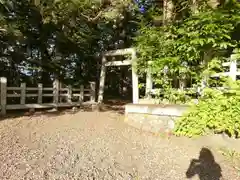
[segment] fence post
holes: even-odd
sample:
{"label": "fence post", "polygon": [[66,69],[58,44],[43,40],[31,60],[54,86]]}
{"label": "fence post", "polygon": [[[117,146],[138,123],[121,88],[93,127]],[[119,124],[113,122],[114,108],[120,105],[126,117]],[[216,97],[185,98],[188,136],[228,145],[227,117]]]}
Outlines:
{"label": "fence post", "polygon": [[230,71],[230,76],[234,82],[235,80],[236,82],[237,68],[237,63],[234,53],[232,56],[231,54],[231,58]]}
{"label": "fence post", "polygon": [[53,83],[53,103],[58,104],[59,92],[59,80],[57,79],[55,79]]}
{"label": "fence post", "polygon": [[43,86],[40,82],[38,85],[38,104],[42,104],[42,96]]}
{"label": "fence post", "polygon": [[150,61],[149,60],[148,65],[146,79],[146,87],[145,96],[149,99],[151,99],[151,94],[153,86],[152,75],[151,71],[151,67],[150,67],[152,62]]}
{"label": "fence post", "polygon": [[70,85],[68,86],[67,97],[67,102],[70,103],[72,102],[72,86]]}
{"label": "fence post", "polygon": [[26,96],[26,83],[21,83],[21,93],[20,104],[23,105],[25,104]]}
{"label": "fence post", "polygon": [[1,115],[5,115],[6,113],[7,97],[7,78],[3,77],[1,77],[0,80],[0,86],[1,90],[0,88],[1,92],[0,90],[1,96],[0,98],[1,102]]}
{"label": "fence post", "polygon": [[90,82],[90,86],[91,92],[90,91],[91,95],[90,100],[91,102],[95,102],[96,98],[95,95],[96,87],[96,83],[94,82]]}
{"label": "fence post", "polygon": [[182,92],[184,89],[185,87],[186,89],[186,81],[185,77],[181,77],[179,81],[179,88]]}
{"label": "fence post", "polygon": [[63,85],[63,83],[61,82],[59,82],[59,94],[60,92],[59,96],[60,95],[59,100],[60,104],[61,102],[62,104],[64,97],[61,96]]}
{"label": "fence post", "polygon": [[138,88],[139,82],[138,77],[137,70],[135,66],[136,66],[136,62],[137,58],[136,52],[137,51],[133,50],[132,55],[132,84],[133,92],[132,90],[133,96],[133,103],[136,104],[139,102],[139,86]]}
{"label": "fence post", "polygon": [[80,85],[80,94],[79,99],[80,103],[84,102],[84,85]]}

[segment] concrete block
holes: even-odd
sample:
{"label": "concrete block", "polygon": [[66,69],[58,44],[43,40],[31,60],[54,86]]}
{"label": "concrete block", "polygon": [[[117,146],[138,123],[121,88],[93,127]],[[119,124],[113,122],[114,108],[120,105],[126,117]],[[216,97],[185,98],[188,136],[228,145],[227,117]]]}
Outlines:
{"label": "concrete block", "polygon": [[183,105],[165,105],[167,106],[159,105],[155,105],[149,104],[151,105],[143,104],[127,104],[125,110],[125,122],[134,127],[140,129],[144,131],[148,131],[154,133],[158,133],[171,132],[174,128],[174,122],[177,117],[182,116],[182,114],[186,111],[189,106]]}

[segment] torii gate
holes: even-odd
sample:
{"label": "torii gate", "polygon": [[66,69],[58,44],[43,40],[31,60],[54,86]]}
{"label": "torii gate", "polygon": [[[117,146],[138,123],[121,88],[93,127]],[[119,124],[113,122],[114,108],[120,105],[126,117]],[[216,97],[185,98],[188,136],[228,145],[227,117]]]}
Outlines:
{"label": "torii gate", "polygon": [[[136,104],[139,102],[139,97],[138,78],[137,71],[135,66],[137,57],[136,56],[136,50],[133,48],[129,48],[125,49],[121,49],[117,50],[109,51],[103,54],[102,58],[102,62],[99,87],[98,99],[98,103],[101,104],[103,100],[104,91],[106,72],[106,67],[111,66],[122,66],[131,65],[132,67],[132,84],[133,92],[132,90],[133,96],[133,103]],[[122,56],[127,55],[131,55],[131,59],[130,60],[116,61],[109,61],[108,63],[106,57],[109,56],[120,56],[118,55]]]}

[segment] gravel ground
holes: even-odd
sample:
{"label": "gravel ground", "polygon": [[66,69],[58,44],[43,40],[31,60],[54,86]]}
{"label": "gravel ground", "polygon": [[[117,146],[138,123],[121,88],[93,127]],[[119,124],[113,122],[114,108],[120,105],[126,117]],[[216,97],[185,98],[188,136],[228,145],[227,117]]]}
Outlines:
{"label": "gravel ground", "polygon": [[[188,178],[206,180],[219,180],[220,173],[225,180],[235,180],[240,179],[236,170],[217,152],[211,151],[216,159],[211,161],[211,156],[205,155],[209,151],[203,151],[203,156],[199,157],[199,153],[202,149],[202,145],[186,139],[173,137],[174,138],[166,139],[141,132],[124,124],[122,115],[108,112],[79,112],[75,114],[67,114],[59,116],[40,115],[33,117],[21,117],[13,119],[6,119],[0,122],[0,180],[38,179],[53,180],[67,180],[76,179],[83,180],[87,179],[96,180],[138,179],[183,180]],[[188,167],[191,163],[191,168]]]}

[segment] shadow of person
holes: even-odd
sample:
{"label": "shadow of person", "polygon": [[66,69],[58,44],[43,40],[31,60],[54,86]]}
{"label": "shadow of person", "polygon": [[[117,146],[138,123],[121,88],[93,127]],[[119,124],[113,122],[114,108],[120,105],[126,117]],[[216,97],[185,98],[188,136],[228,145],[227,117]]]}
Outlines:
{"label": "shadow of person", "polygon": [[191,178],[196,175],[198,175],[200,180],[220,180],[220,179],[222,176],[221,169],[220,165],[215,162],[214,157],[211,151],[207,148],[202,148],[200,152],[199,159],[192,159],[188,169],[186,172],[186,176],[187,178]]}

